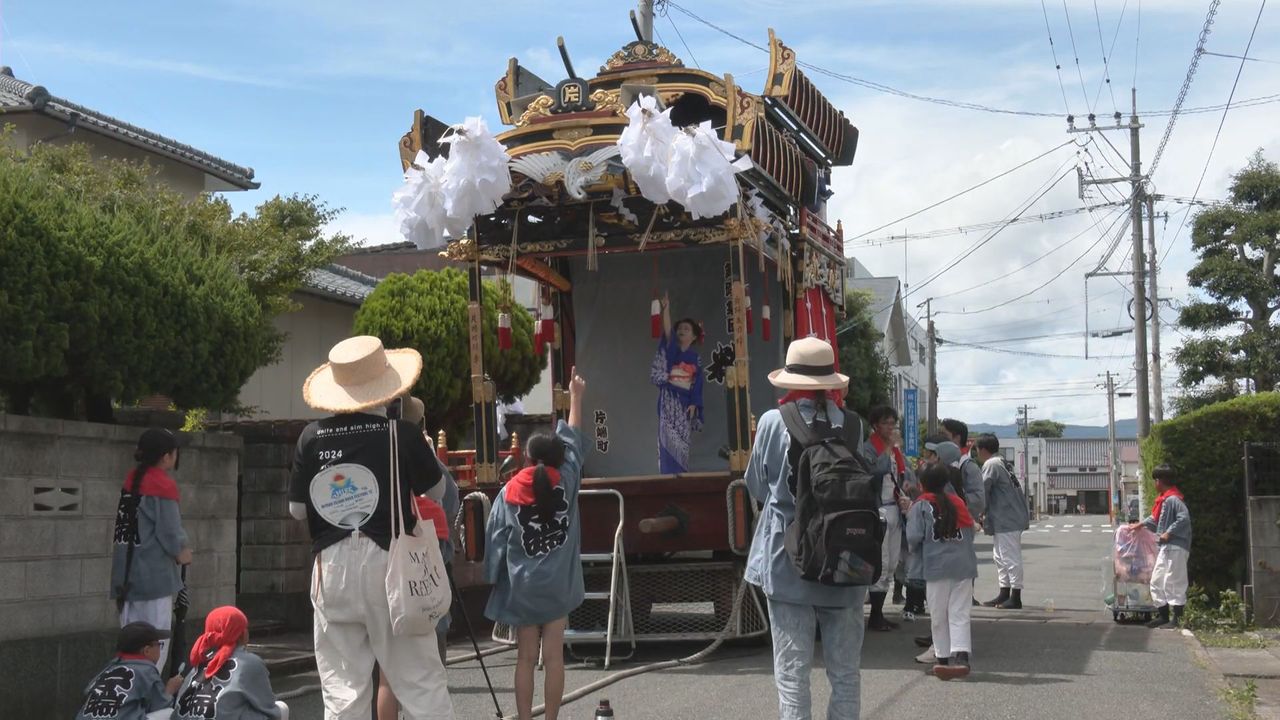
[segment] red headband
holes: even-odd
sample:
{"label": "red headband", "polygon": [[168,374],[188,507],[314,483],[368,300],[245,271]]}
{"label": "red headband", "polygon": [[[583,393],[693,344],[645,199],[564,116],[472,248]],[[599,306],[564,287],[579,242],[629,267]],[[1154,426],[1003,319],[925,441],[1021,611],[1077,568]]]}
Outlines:
{"label": "red headband", "polygon": [[234,651],[248,629],[248,621],[244,613],[234,606],[221,606],[211,611],[206,618],[205,631],[194,643],[189,658],[192,667],[198,667],[208,653],[214,653],[204,670],[204,677],[212,678],[221,668]]}

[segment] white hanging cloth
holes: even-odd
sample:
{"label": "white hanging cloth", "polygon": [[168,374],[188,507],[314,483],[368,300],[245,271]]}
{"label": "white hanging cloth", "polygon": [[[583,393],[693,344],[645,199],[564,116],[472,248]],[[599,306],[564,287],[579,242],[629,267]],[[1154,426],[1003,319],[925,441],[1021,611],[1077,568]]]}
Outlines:
{"label": "white hanging cloth", "polygon": [[476,216],[492,213],[502,202],[504,195],[511,190],[511,180],[508,163],[511,159],[503,145],[491,135],[483,118],[470,117],[460,124],[454,125],[441,141],[451,145],[449,156],[444,165],[442,181],[445,209],[451,219],[470,225]]}
{"label": "white hanging cloth", "polygon": [[642,94],[626,111],[629,121],[628,127],[623,130],[617,142],[620,149],[621,160],[639,189],[642,196],[656,204],[664,204],[672,198],[667,189],[667,176],[673,142],[680,133],[672,124],[670,118],[671,108],[659,112],[656,97]]}
{"label": "white hanging cloth", "polygon": [[739,199],[739,187],[735,177],[736,173],[753,167],[749,156],[734,160],[734,144],[720,140],[708,120],[697,126],[683,129],[672,144],[671,160],[667,171],[666,188],[671,197],[685,207],[694,219],[715,217],[727,211]]}
{"label": "white hanging cloth", "polygon": [[402,236],[415,244],[418,249],[427,250],[444,246],[446,234],[456,237],[462,234],[469,223],[452,222],[445,211],[442,183],[445,161],[443,157],[431,159],[420,149],[411,166],[404,172],[404,184],[391,195],[395,218]]}

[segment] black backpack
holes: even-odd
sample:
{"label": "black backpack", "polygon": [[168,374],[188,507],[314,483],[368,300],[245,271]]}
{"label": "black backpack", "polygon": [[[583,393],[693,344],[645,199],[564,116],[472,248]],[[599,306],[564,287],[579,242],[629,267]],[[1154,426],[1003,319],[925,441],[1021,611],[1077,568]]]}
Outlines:
{"label": "black backpack", "polygon": [[833,586],[866,586],[874,584],[881,574],[881,546],[886,533],[879,515],[881,479],[874,476],[861,452],[861,423],[854,413],[846,412],[845,433],[837,433],[825,416],[816,417],[812,426],[805,423],[795,403],[787,403],[779,409],[792,441],[788,454],[791,475],[789,482],[796,504],[796,519],[786,528],[784,546],[803,579]]}

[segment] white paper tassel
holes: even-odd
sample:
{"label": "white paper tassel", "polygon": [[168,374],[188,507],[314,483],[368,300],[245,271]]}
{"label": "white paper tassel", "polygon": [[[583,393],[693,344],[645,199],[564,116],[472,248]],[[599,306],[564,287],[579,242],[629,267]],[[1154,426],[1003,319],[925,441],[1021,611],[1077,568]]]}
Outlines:
{"label": "white paper tassel", "polygon": [[470,221],[460,223],[450,219],[445,211],[442,179],[445,163],[443,156],[431,159],[423,152],[419,150],[412,165],[404,172],[404,184],[392,194],[392,200],[396,218],[402,236],[424,250],[442,247],[446,233],[455,237],[460,236],[465,230]]}
{"label": "white paper tassel", "polygon": [[667,173],[666,188],[672,198],[683,205],[694,219],[715,217],[725,212],[738,200],[739,190],[735,176],[737,172],[753,167],[748,156],[734,162],[734,145],[717,138],[710,121],[705,121],[695,128],[686,128],[677,137],[672,145],[671,161]]}
{"label": "white paper tassel", "polygon": [[504,147],[491,135],[483,118],[471,117],[460,124],[452,126],[451,132],[440,140],[451,144],[449,156],[444,165],[442,182],[445,199],[444,206],[450,217],[470,225],[475,216],[492,213],[502,202],[503,196],[511,190],[511,180],[508,165],[510,158]]}
{"label": "white paper tassel", "polygon": [[655,204],[664,204],[672,198],[667,190],[667,174],[673,143],[679,133],[670,120],[670,108],[659,111],[655,97],[642,94],[627,110],[629,125],[621,134],[617,143],[620,148],[622,161],[643,196]]}

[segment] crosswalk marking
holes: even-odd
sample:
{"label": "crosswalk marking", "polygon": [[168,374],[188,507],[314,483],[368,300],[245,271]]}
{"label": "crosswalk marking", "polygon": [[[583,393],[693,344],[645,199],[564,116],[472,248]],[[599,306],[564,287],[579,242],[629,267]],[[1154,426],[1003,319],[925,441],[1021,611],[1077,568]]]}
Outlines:
{"label": "crosswalk marking", "polygon": [[1066,524],[1062,526],[1065,528],[1073,528],[1076,526],[1073,524]]}
{"label": "crosswalk marking", "polygon": [[1087,533],[1091,533],[1094,531],[1091,529],[1083,529],[1079,532]]}
{"label": "crosswalk marking", "polygon": [[1084,524],[1080,526],[1083,528],[1091,528],[1094,526],[1091,524]]}
{"label": "crosswalk marking", "polygon": [[1055,526],[1051,524],[1047,524],[1043,527],[1050,528],[1054,528]]}

